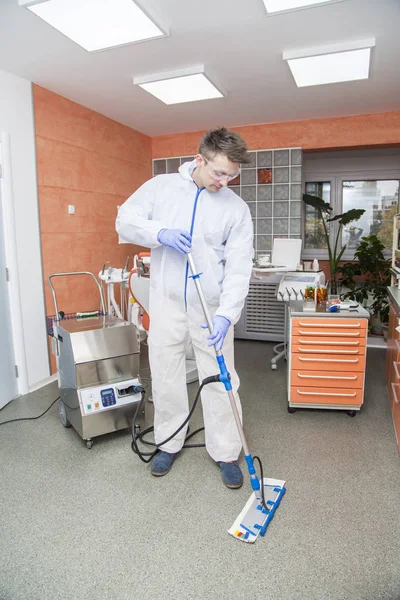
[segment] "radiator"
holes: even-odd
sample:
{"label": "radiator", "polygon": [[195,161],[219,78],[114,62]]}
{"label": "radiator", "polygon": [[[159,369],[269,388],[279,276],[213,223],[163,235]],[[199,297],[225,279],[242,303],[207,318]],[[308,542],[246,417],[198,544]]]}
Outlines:
{"label": "radiator", "polygon": [[280,342],[284,340],[284,313],[285,307],[284,303],[277,300],[277,292],[281,275],[272,275],[262,280],[251,279],[249,291],[241,317],[235,327],[235,338],[240,339],[249,339]]}

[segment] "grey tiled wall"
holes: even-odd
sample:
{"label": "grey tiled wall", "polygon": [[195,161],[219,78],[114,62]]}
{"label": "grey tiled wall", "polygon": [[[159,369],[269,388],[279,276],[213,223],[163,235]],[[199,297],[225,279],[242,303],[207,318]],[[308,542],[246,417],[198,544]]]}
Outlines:
{"label": "grey tiled wall", "polygon": [[[243,199],[248,205],[253,219],[255,238],[255,250],[257,255],[272,251],[273,238],[301,238],[302,170],[302,151],[299,147],[286,149],[264,150],[250,152],[251,162],[242,166],[240,177],[230,182],[229,187]],[[176,172],[181,164],[194,158],[193,156],[153,160],[153,175]]]}

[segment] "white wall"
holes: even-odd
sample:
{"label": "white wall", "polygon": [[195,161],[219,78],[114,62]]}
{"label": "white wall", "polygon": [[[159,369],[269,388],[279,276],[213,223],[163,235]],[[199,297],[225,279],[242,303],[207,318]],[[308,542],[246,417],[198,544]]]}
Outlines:
{"label": "white wall", "polygon": [[8,132],[10,141],[13,198],[17,246],[18,273],[21,296],[23,332],[27,366],[28,384],[29,388],[34,387],[39,382],[46,379],[50,374],[47,342],[40,239],[35,147],[32,87],[29,81],[0,70],[0,132]]}
{"label": "white wall", "polygon": [[386,149],[356,150],[350,151],[320,152],[311,152],[303,153],[303,181],[309,172],[321,172],[326,173],[337,172],[344,174],[349,171],[352,172],[356,171],[365,172],[372,180],[377,172],[388,172],[388,177],[398,178],[400,174],[400,149],[394,148],[395,149],[388,148]]}

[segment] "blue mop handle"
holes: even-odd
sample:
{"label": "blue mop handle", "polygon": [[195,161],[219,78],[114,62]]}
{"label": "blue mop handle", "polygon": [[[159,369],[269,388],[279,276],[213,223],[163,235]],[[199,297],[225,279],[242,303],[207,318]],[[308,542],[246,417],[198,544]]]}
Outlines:
{"label": "blue mop handle", "polygon": [[[223,354],[221,350],[217,350],[214,344],[216,356],[220,371],[220,380],[224,385],[229,397],[236,424],[242,444],[250,478],[251,485],[257,498],[261,501],[260,482],[257,476],[252,456],[249,449],[245,436],[240,417],[232,389],[231,378],[227,368]],[[187,253],[187,258],[192,275],[191,276],[195,284],[210,334],[212,333],[213,327],[212,319],[208,309],[200,281],[201,274],[196,269],[191,253]]]}

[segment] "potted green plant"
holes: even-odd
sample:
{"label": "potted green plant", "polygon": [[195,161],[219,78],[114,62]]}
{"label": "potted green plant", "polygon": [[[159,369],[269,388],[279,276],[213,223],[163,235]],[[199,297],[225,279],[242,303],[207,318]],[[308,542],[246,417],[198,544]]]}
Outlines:
{"label": "potted green plant", "polygon": [[[346,244],[339,248],[339,241],[341,237],[342,228],[353,221],[357,221],[364,213],[365,209],[352,209],[342,214],[331,216],[332,210],[331,205],[319,197],[308,194],[303,194],[303,201],[308,205],[315,209],[323,225],[324,236],[328,252],[330,271],[330,275],[329,294],[338,294],[338,273],[340,270],[339,263],[346,248]],[[338,221],[338,228],[333,249],[330,242],[329,227],[329,222]]]}
{"label": "potted green plant", "polygon": [[385,257],[383,253],[385,246],[377,236],[371,235],[362,238],[355,251],[356,262],[343,264],[340,268],[341,274],[341,284],[350,289],[343,296],[365,305],[371,314],[370,325],[371,333],[382,335],[384,326],[388,323],[389,311],[389,298],[387,288],[392,280],[390,271],[391,261]]}

